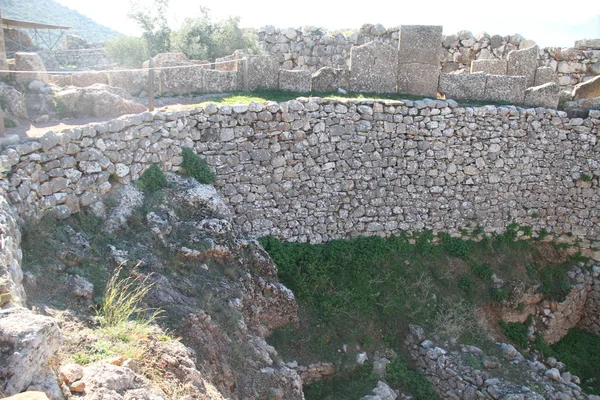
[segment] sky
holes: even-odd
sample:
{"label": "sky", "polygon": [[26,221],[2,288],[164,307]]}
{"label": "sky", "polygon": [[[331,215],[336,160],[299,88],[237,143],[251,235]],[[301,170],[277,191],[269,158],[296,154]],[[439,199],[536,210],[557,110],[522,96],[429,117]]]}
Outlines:
{"label": "sky", "polygon": [[[328,30],[347,29],[357,29],[365,23],[380,23],[387,27],[402,25],[443,25],[445,35],[455,33],[461,30],[468,30],[475,34],[482,32],[504,35],[518,33],[544,47],[572,47],[575,40],[586,38],[600,38],[600,0],[579,0],[571,5],[550,1],[525,0],[477,1],[427,0],[423,1],[389,0],[368,1],[352,0],[341,1],[330,0],[271,1],[227,0],[223,1],[205,0],[170,0],[169,22],[172,29],[177,29],[186,17],[195,15],[201,6],[208,7],[216,20],[230,15],[241,17],[241,27],[259,28],[266,25],[273,25],[281,28],[311,26],[321,27]],[[131,0],[57,0],[58,2],[124,34],[138,36],[140,32],[134,22],[127,18]],[[150,3],[154,0],[141,0]]]}

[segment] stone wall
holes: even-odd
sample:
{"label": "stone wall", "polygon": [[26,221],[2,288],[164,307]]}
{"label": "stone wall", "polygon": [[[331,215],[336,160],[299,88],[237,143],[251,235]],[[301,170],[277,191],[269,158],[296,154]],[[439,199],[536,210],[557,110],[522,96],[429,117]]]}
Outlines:
{"label": "stone wall", "polygon": [[24,306],[26,298],[22,282],[23,276],[21,268],[22,253],[20,247],[21,239],[21,235],[18,223],[18,217],[8,202],[4,195],[4,190],[0,188],[0,239],[1,243],[0,250],[0,308],[6,308],[12,306]]}
{"label": "stone wall", "polygon": [[[364,24],[359,30],[342,32],[329,32],[316,27],[277,29],[271,26],[264,27],[259,32],[259,41],[263,49],[276,57],[282,69],[304,69],[314,72],[323,67],[348,68],[350,64],[350,51],[353,46],[359,46],[374,40],[398,48],[401,27],[386,28],[381,25]],[[443,73],[462,70],[468,72],[473,60],[506,60],[510,51],[527,48],[536,45],[534,41],[528,40],[517,34],[504,36],[484,33],[475,35],[468,31],[461,31],[456,34],[443,36],[439,57]],[[563,87],[570,88],[600,73],[600,40],[576,41],[574,48],[563,48],[549,47],[538,50],[538,66],[548,66],[556,76],[557,83]]]}
{"label": "stone wall", "polygon": [[194,147],[216,171],[216,186],[236,211],[236,222],[247,236],[275,235],[288,240],[313,243],[365,235],[386,236],[403,231],[419,231],[427,229],[457,233],[460,229],[480,225],[487,231],[502,231],[510,221],[558,233],[570,232],[584,239],[584,246],[593,248],[599,232],[600,201],[597,189],[600,166],[597,138],[600,112],[592,111],[588,119],[567,118],[565,113],[547,109],[525,109],[513,106],[459,107],[454,101],[343,101],[331,99],[303,98],[291,102],[226,106],[208,105],[203,109],[170,113],[145,113],[43,136],[5,149],[0,159],[10,172],[8,196],[23,214],[35,206],[54,210],[62,218],[97,200],[115,181],[126,182],[137,179],[148,165],[159,162],[165,170],[177,170],[181,162],[180,147]]}

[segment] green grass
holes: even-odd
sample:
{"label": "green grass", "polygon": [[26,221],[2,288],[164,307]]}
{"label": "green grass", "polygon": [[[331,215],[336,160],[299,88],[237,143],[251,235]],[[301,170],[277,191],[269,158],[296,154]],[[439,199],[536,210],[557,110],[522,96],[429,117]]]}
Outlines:
{"label": "green grass", "polygon": [[411,394],[418,400],[431,400],[440,399],[440,398],[433,388],[431,384],[426,378],[424,374],[420,371],[409,368],[407,364],[402,358],[398,357],[398,358],[393,359],[386,369],[387,373],[385,377],[386,381],[394,388],[401,388],[407,391]]}
{"label": "green grass", "polygon": [[367,363],[352,370],[346,370],[332,377],[304,386],[305,400],[354,400],[370,393],[376,386],[378,378],[371,374],[372,368],[372,364]]}
{"label": "green grass", "polygon": [[589,332],[579,328],[572,328],[564,338],[550,348],[556,353],[560,361],[564,362],[567,366],[567,370],[580,377],[582,381],[581,386],[585,391],[591,394],[600,395],[600,335],[595,335]]}

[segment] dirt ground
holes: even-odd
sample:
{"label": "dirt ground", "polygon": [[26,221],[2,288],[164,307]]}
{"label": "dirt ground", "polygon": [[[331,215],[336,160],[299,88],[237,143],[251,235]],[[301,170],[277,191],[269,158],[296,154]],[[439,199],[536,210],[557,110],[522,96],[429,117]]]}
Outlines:
{"label": "dirt ground", "polygon": [[[119,116],[113,116],[111,117],[95,117],[73,118],[67,118],[60,120],[56,120],[44,123],[36,123],[26,120],[20,120],[18,126],[6,129],[6,136],[17,135],[24,137],[34,138],[43,136],[46,132],[50,131],[59,132],[65,129],[69,129],[97,122],[109,121]],[[218,98],[222,98],[225,94],[222,93],[218,94],[212,94],[200,96],[188,97],[167,97],[155,99],[155,109],[163,111],[173,111],[182,109],[192,105]],[[147,98],[145,99],[136,99],[136,101],[147,105]]]}

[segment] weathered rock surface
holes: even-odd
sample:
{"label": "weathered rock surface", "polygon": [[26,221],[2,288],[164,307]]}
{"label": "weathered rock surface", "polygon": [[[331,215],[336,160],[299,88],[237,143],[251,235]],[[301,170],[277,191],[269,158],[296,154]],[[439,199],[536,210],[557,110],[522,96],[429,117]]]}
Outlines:
{"label": "weathered rock surface", "polygon": [[58,349],[62,340],[60,330],[52,318],[34,314],[30,310],[19,307],[14,307],[9,309],[0,310],[0,343],[2,343],[2,362],[0,366],[0,374],[4,379],[0,388],[3,393],[10,395],[24,391],[45,368],[48,360]]}
{"label": "weathered rock surface", "polygon": [[48,82],[48,76],[42,60],[38,54],[36,53],[16,52],[14,57],[15,61],[15,70],[18,71],[27,71],[25,72],[40,71],[37,73],[28,73],[16,74],[15,78],[17,82],[30,82],[34,80],[39,80],[44,82]]}
{"label": "weathered rock surface", "polygon": [[576,100],[587,99],[591,98],[600,97],[600,75],[587,81],[579,84],[575,86],[573,93],[573,99]]}
{"label": "weathered rock surface", "polygon": [[558,108],[560,97],[560,86],[552,82],[550,82],[542,85],[526,89],[523,104],[526,106],[550,108],[554,109]]}
{"label": "weathered rock surface", "polygon": [[101,84],[95,84],[85,88],[71,88],[58,92],[55,96],[56,102],[60,105],[58,111],[68,116],[82,117],[87,116],[105,117],[144,112],[147,108],[140,103],[136,103],[128,93],[123,89]]}

